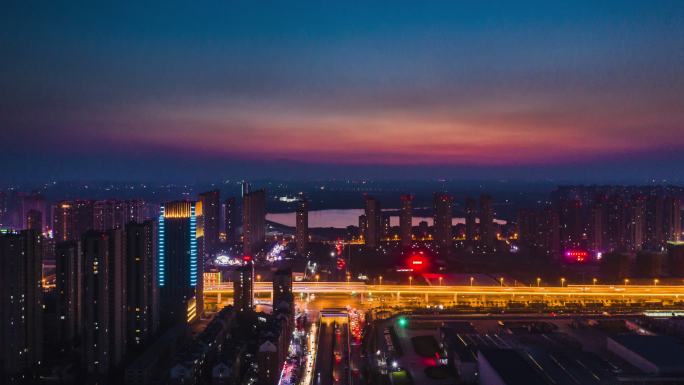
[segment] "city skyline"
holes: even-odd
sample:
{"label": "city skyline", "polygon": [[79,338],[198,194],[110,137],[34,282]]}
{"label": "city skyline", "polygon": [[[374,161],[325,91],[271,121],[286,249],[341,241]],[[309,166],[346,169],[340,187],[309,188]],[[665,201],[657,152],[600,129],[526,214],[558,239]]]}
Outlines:
{"label": "city skyline", "polygon": [[210,179],[214,177],[308,178],[337,177],[401,178],[412,177],[552,179],[584,182],[666,180],[681,178],[673,166],[684,161],[682,79],[684,9],[679,2],[622,2],[551,4],[544,2],[467,4],[449,3],[414,4],[381,2],[372,4],[270,4],[269,8],[241,2],[197,8],[171,3],[159,8],[149,4],[104,6],[84,3],[70,6],[11,4],[1,17],[0,38],[7,59],[0,64],[0,131],[0,170],[8,181],[105,179],[126,180]]}

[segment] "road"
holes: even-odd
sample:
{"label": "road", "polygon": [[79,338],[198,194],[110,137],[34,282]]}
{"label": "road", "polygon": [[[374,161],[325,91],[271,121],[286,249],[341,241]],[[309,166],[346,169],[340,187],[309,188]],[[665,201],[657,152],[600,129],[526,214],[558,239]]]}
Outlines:
{"label": "road", "polygon": [[334,364],[333,351],[334,323],[322,322],[320,325],[317,349],[315,364],[314,378],[313,385],[333,385],[333,362]]}

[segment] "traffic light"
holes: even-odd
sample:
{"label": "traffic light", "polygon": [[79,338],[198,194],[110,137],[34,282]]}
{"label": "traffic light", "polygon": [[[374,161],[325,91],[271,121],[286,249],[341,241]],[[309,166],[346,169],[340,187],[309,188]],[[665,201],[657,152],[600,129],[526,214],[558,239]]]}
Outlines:
{"label": "traffic light", "polygon": [[404,317],[400,317],[398,320],[398,325],[403,328],[405,328],[408,324],[408,320]]}

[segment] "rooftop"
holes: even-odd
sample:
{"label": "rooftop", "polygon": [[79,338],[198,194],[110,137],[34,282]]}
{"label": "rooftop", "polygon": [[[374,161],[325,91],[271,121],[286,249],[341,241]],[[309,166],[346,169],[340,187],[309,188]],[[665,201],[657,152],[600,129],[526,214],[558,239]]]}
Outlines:
{"label": "rooftop", "polygon": [[484,349],[479,352],[497,373],[506,385],[547,385],[547,383],[528,363],[518,352],[512,349]]}
{"label": "rooftop", "polygon": [[620,335],[611,337],[614,341],[644,358],[658,367],[679,367],[684,368],[684,362],[681,357],[684,357],[684,346],[671,337],[663,336],[625,335]]}

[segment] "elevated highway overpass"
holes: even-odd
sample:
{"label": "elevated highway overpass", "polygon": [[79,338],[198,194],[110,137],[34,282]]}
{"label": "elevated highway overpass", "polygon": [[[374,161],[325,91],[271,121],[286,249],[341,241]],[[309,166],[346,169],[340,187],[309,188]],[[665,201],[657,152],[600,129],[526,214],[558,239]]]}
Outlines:
{"label": "elevated highway overpass", "polygon": [[[421,297],[428,301],[432,299],[448,299],[454,302],[490,301],[553,302],[628,302],[659,302],[684,306],[684,286],[638,285],[577,285],[555,286],[447,286],[401,285],[393,284],[371,285],[360,282],[294,282],[293,291],[296,295],[337,296],[343,295],[358,296],[362,298],[382,297],[396,299]],[[226,296],[232,296],[233,288],[232,283],[223,284],[205,287],[204,292],[207,298]],[[255,294],[269,295],[272,290],[272,282],[256,282],[254,288]]]}

